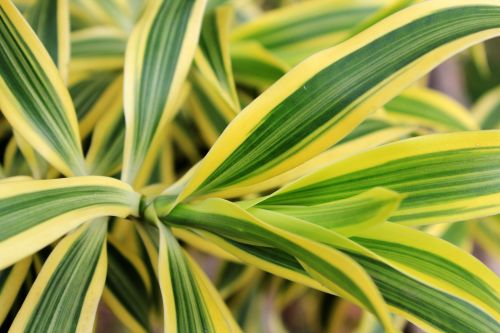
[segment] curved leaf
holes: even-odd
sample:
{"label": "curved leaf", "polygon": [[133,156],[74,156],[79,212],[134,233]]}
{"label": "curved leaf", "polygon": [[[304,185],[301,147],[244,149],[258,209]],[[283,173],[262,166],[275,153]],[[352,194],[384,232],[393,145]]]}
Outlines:
{"label": "curved leaf", "polygon": [[445,0],[422,3],[396,13],[339,45],[315,54],[297,66],[243,110],[227,128],[196,170],[192,178],[178,200],[182,200],[195,196],[208,195],[231,196],[233,189],[263,181],[291,169],[315,156],[343,138],[370,113],[391,99],[412,82],[426,73],[443,60],[464,48],[500,33],[500,7],[496,1]]}
{"label": "curved leaf", "polygon": [[76,177],[72,178],[49,180],[32,180],[0,183],[0,254],[0,268],[6,267],[24,257],[42,248],[87,220],[102,216],[119,216],[123,217],[138,214],[139,196],[126,184],[114,179],[103,177]]}

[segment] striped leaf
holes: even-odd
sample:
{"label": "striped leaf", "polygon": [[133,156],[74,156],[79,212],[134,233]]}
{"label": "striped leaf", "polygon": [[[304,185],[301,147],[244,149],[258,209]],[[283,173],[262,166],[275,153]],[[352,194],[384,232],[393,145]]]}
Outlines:
{"label": "striped leaf", "polygon": [[182,85],[191,64],[199,34],[205,4],[205,0],[176,0],[174,1],[153,1],[148,5],[142,18],[134,29],[127,46],[125,64],[124,103],[127,128],[125,138],[124,163],[122,179],[129,183],[133,183],[155,139],[168,120],[172,117],[176,106],[176,97],[180,93]]}
{"label": "striped leaf", "polygon": [[237,114],[235,107],[228,101],[212,83],[197,70],[193,70],[191,73],[192,93],[189,100],[189,111],[192,112],[194,120],[199,128],[202,135],[207,144],[211,146],[217,139],[231,121]]}
{"label": "striped leaf", "polygon": [[201,251],[223,259],[229,262],[240,262],[240,260],[235,257],[227,252],[223,250],[215,244],[201,235],[194,231],[178,228],[173,228],[172,231],[176,238],[184,242],[191,247]]}
{"label": "striped leaf", "polygon": [[159,280],[163,303],[164,315],[164,332],[241,332],[229,311],[212,284],[195,262],[182,249],[169,229],[157,222],[158,229],[153,226],[147,226],[146,233],[142,237],[147,237],[146,246]]}
{"label": "striped leaf", "polygon": [[407,86],[446,58],[468,46],[499,34],[500,7],[496,1],[445,1],[425,2],[400,11],[339,45],[316,54],[301,63],[244,109],[225,131],[202,162],[179,198],[181,200],[198,195],[231,196],[231,189],[260,182],[291,169],[315,156],[343,138],[371,112],[390,100]]}
{"label": "striped leaf", "polygon": [[338,143],[329,149],[304,163],[284,173],[256,184],[232,190],[233,194],[238,196],[248,194],[272,190],[313,172],[321,169],[331,164],[336,161],[349,157],[378,146],[409,136],[416,128],[412,126],[400,125],[396,125],[389,121],[375,118],[367,118],[364,122]]}
{"label": "striped leaf", "polygon": [[138,213],[139,197],[128,185],[114,179],[103,177],[74,177],[65,179],[45,180],[31,180],[0,183],[0,253],[5,254],[0,257],[0,269],[4,268],[26,256],[37,251],[89,219],[104,216],[125,216]]}
{"label": "striped leaf", "polygon": [[10,1],[2,1],[0,5],[0,42],[3,46],[0,51],[0,108],[11,125],[25,137],[36,149],[40,154],[65,175],[85,175],[82,152],[79,138],[76,115],[70,97],[58,72],[49,55],[40,41],[21,15]]}
{"label": "striped leaf", "polygon": [[177,116],[170,128],[172,136],[172,140],[176,145],[182,153],[189,160],[191,164],[195,164],[201,159],[201,155],[198,149],[198,139],[192,136],[192,129],[189,122],[185,121],[184,118],[178,117]]}
{"label": "striped leaf", "polygon": [[192,92],[189,104],[190,109],[206,143],[211,146],[229,123],[240,110],[233,74],[229,48],[229,32],[232,16],[232,8],[228,6],[214,8],[205,14],[200,37],[199,47],[195,54],[195,67],[191,70],[190,81],[192,85]]}
{"label": "striped leaf", "polygon": [[70,34],[69,11],[68,0],[36,0],[27,10],[24,16],[31,26],[45,47],[51,58],[56,65],[64,81],[66,81],[68,76],[68,69],[70,57]]}
{"label": "striped leaf", "polygon": [[[382,293],[394,312],[402,315],[426,329],[433,331],[430,327],[456,332],[470,331],[485,332],[489,329],[494,331],[498,324],[498,291],[499,279],[490,271],[471,256],[440,240],[405,227],[392,224],[371,228],[350,240],[325,228],[279,214],[272,215],[262,210],[252,208],[251,213],[278,227],[317,241],[341,250],[367,268]],[[474,313],[473,318],[456,325],[456,318],[470,317]],[[439,309],[441,317],[436,317],[434,312]],[[409,245],[413,251],[403,252]],[[452,302],[457,307],[449,307]],[[374,266],[365,264],[370,261]]]}
{"label": "striped leaf", "polygon": [[358,0],[352,1],[342,0],[338,1],[320,0],[315,0],[300,3],[270,11],[254,20],[240,26],[235,29],[232,35],[233,42],[255,40],[287,62],[295,64],[313,53],[332,46],[345,39],[353,28],[379,10],[386,1],[376,1]]}
{"label": "striped leaf", "polygon": [[48,169],[48,165],[46,161],[35,151],[27,140],[23,138],[23,136],[18,132],[14,130],[14,136],[17,146],[23,155],[25,159],[31,170],[33,177],[37,179],[42,179],[47,173]]}
{"label": "striped leaf", "polygon": [[356,155],[333,164],[284,187],[260,203],[264,205],[315,205],[349,197],[377,186],[387,187],[406,196],[396,212],[390,217],[389,221],[412,225],[462,221],[468,219],[496,214],[500,212],[499,200],[500,196],[500,184],[498,180],[500,150],[497,144],[500,139],[500,131],[467,132],[431,135],[400,141]]}
{"label": "striped leaf", "polygon": [[489,91],[477,101],[472,110],[473,114],[479,123],[482,129],[500,129],[500,86]]}
{"label": "striped leaf", "polygon": [[74,102],[79,123],[80,134],[83,139],[92,131],[96,123],[102,115],[106,113],[108,109],[113,109],[116,103],[122,103],[122,94],[123,78],[117,72],[103,72],[71,84],[69,90]]}
{"label": "striped leaf", "polygon": [[105,219],[98,219],[83,226],[60,242],[49,256],[8,332],[91,332],[98,304],[105,283],[107,262],[106,247],[106,237],[107,223]]}
{"label": "striped leaf", "polygon": [[[362,230],[376,226],[386,221],[394,212],[398,207],[403,197],[395,192],[387,190],[383,188],[376,188],[352,197],[323,204],[308,206],[270,206],[269,209],[313,223],[317,224],[328,229],[332,229],[341,234],[349,236],[357,233]],[[267,208],[264,204],[262,208]]]}
{"label": "striped leaf", "polygon": [[14,137],[12,137],[8,142],[5,149],[3,161],[4,161],[4,172],[7,176],[11,177],[18,176],[27,176],[31,175],[29,165],[21,151]]}
{"label": "striped leaf", "polygon": [[434,288],[420,281],[400,272],[388,265],[369,257],[353,253],[347,253],[354,259],[368,272],[395,313],[403,316],[428,332],[451,332],[455,333],[468,332],[481,332],[486,333],[499,330],[498,321],[483,312],[473,305],[461,299],[442,291],[438,288]]}
{"label": "striped leaf", "polygon": [[384,106],[384,108],[388,113],[391,118],[403,123],[417,125],[430,128],[436,131],[442,132],[474,130],[478,130],[478,125],[467,109],[449,97],[440,92],[425,88],[412,88],[407,90]]}
{"label": "striped leaf", "polygon": [[71,0],[72,27],[75,24],[77,28],[93,26],[94,25],[114,26],[115,28],[119,28],[125,31],[130,31],[135,20],[142,12],[144,1],[130,0],[131,1],[113,0],[94,0],[90,1],[86,0]]}
{"label": "striped leaf", "polygon": [[[393,331],[384,301],[378,292],[371,280],[361,268],[347,256],[334,249],[276,227],[262,221],[262,216],[258,219],[231,203],[221,199],[209,199],[195,206],[179,205],[167,216],[160,217],[164,222],[178,226],[196,228],[246,242],[268,246],[275,246],[291,253],[312,276],[328,289],[352,301],[373,313],[380,319],[387,331]],[[273,213],[265,214],[266,221],[274,218]]]}
{"label": "striped leaf", "polygon": [[0,304],[3,304],[0,308],[0,326],[4,321],[14,303],[29,270],[32,260],[30,256],[12,266],[0,271]]}
{"label": "striped leaf", "polygon": [[253,41],[248,41],[232,45],[231,50],[231,58],[233,66],[235,81],[240,84],[245,86],[254,87],[262,91],[269,87],[285,74],[290,68],[288,64],[276,57],[257,42]]}
{"label": "striped leaf", "polygon": [[476,259],[467,253],[446,242],[414,229],[389,223],[359,233],[351,239],[387,260],[392,266],[416,279],[440,289],[474,305],[500,322],[500,279],[491,271]]}
{"label": "striped leaf", "polygon": [[[337,234],[332,236],[331,231],[321,228],[315,232],[310,226],[297,231],[304,235],[315,236],[327,244],[335,245],[364,267],[371,276],[387,302],[392,312],[399,314],[429,332],[443,331],[448,332],[490,332],[496,330],[497,324],[494,318],[467,302],[399,271],[387,263],[385,259],[351,241],[342,238]],[[322,291],[328,291],[321,285],[311,279],[297,260],[291,254],[280,249],[246,244],[223,238],[211,234],[210,238],[226,250],[236,255],[245,262],[256,266],[263,270]],[[288,227],[289,232],[302,223],[300,219],[290,219]],[[457,318],[462,318],[458,322]]]}
{"label": "striped leaf", "polygon": [[[86,156],[87,167],[90,173],[96,175],[103,175],[110,176],[118,174],[121,169],[125,131],[125,119],[123,111],[123,100],[121,95],[117,92],[114,99],[106,103],[106,112],[97,123],[93,131],[92,140]],[[119,79],[119,83],[123,82]]]}
{"label": "striped leaf", "polygon": [[103,294],[104,301],[119,319],[133,332],[150,332],[151,330],[149,319],[151,283],[146,267],[139,257],[113,239],[109,237],[107,252],[108,250],[108,267],[106,279],[106,287]]}
{"label": "striped leaf", "polygon": [[232,8],[229,6],[223,6],[207,12],[204,17],[199,44],[199,48],[195,55],[195,63],[201,73],[209,79],[219,90],[228,101],[232,103],[235,108],[239,110],[239,105],[233,75],[229,47],[229,30],[231,25],[232,13]]}
{"label": "striped leaf", "polygon": [[214,332],[240,332],[239,328],[215,289],[211,283],[194,261],[183,252],[173,235],[164,227],[160,225],[159,277],[163,300],[166,308],[165,316],[167,323],[164,331],[181,332],[195,331]]}
{"label": "striped leaf", "polygon": [[119,70],[123,69],[125,51],[127,39],[127,35],[122,31],[109,27],[99,26],[76,31],[71,33],[71,59],[70,68],[72,72],[99,71],[106,71]]}

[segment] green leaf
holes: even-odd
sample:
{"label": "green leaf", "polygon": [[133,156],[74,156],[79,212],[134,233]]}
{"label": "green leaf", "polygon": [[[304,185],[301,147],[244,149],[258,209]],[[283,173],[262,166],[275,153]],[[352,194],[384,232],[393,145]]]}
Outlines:
{"label": "green leaf", "polygon": [[176,110],[176,99],[181,90],[183,82],[190,67],[199,35],[205,2],[204,0],[183,0],[165,1],[151,1],[132,33],[127,46],[125,64],[124,103],[127,128],[125,138],[124,163],[122,179],[129,183],[133,183],[155,140],[159,140],[159,134]]}
{"label": "green leaf", "polygon": [[449,222],[455,222],[499,213],[500,184],[498,181],[500,150],[497,144],[500,139],[500,131],[467,132],[431,135],[400,141],[362,153],[332,164],[279,190],[260,203],[264,205],[315,205],[349,197],[378,186],[386,187],[399,193],[406,195],[398,210],[390,217],[389,221],[412,225]]}
{"label": "green leaf", "polygon": [[98,303],[105,284],[107,259],[105,245],[107,225],[106,219],[99,219],[83,226],[60,242],[49,256],[14,321],[10,329],[11,332],[88,332],[92,330]]}
{"label": "green leaf", "polygon": [[233,190],[261,182],[291,169],[317,155],[344,137],[372,112],[393,98],[402,90],[442,61],[465,47],[500,34],[500,6],[494,1],[468,1],[455,2],[445,1],[422,3],[396,13],[341,44],[318,53],[302,62],[245,108],[223,133],[199,166],[183,192],[179,197],[179,201],[197,196],[233,196]]}
{"label": "green leaf", "polygon": [[89,176],[50,180],[31,180],[4,182],[0,183],[0,253],[5,254],[0,257],[0,269],[6,267],[24,257],[37,251],[89,219],[105,216],[125,216],[138,214],[139,196],[126,184],[111,178]]}
{"label": "green leaf", "polygon": [[0,42],[3,46],[0,51],[0,108],[11,125],[25,137],[36,149],[40,154],[65,175],[85,175],[81,145],[80,144],[76,116],[70,96],[52,60],[42,44],[28,24],[10,1],[3,1],[0,5]]}

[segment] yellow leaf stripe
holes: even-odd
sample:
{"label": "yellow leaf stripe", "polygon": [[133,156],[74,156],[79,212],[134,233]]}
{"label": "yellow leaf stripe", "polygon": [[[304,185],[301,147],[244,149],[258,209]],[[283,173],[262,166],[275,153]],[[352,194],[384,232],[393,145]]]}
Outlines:
{"label": "yellow leaf stripe", "polygon": [[345,136],[370,113],[394,97],[404,88],[451,55],[468,46],[500,34],[500,7],[496,1],[445,0],[422,3],[396,13],[339,45],[315,54],[297,66],[245,108],[227,128],[205,158],[180,196],[179,200],[202,195],[231,196],[230,190],[263,181],[291,169],[317,155]]}
{"label": "yellow leaf stripe", "polygon": [[286,172],[256,184],[245,187],[240,187],[230,192],[236,196],[266,191],[274,189],[284,185],[329,165],[336,161],[341,160],[359,153],[408,136],[417,129],[413,126],[401,125],[397,125],[385,120],[368,118],[352,132],[338,143],[326,151],[296,167]]}
{"label": "yellow leaf stripe", "polygon": [[[101,109],[106,112],[95,125],[90,146],[86,156],[86,163],[90,174],[110,176],[118,174],[121,169],[122,164],[123,144],[125,133],[125,120],[123,112],[123,101],[120,89],[117,89],[116,93],[109,94],[109,99],[107,103],[102,103],[102,108],[96,104],[95,107]],[[117,88],[121,88],[123,81],[120,77],[113,85],[117,85]]]}
{"label": "yellow leaf stripe", "polygon": [[177,103],[176,98],[180,92],[185,78],[191,64],[199,34],[206,0],[186,0],[164,1],[157,0],[150,2],[141,19],[136,26],[128,42],[125,59],[125,69],[124,98],[126,125],[124,160],[122,179],[129,183],[133,183],[155,139],[173,115]]}
{"label": "yellow leaf stripe", "polygon": [[29,270],[32,261],[32,257],[30,256],[18,262],[14,265],[10,267],[0,271],[0,304],[3,304],[0,308],[0,326],[4,321],[15,300]]}
{"label": "yellow leaf stripe", "polygon": [[188,254],[184,252],[169,229],[168,229],[157,220],[156,224],[158,229],[151,225],[141,231],[143,237],[147,237],[146,245],[153,265],[158,275],[163,302],[165,331],[172,332],[241,332],[228,309],[211,283],[194,261],[189,258]]}
{"label": "yellow leaf stripe", "polygon": [[124,217],[138,214],[139,194],[135,193],[127,184],[111,178],[89,176],[50,180],[31,180],[0,183],[0,254],[0,268],[4,268],[26,256],[37,251],[84,222],[90,219],[102,216],[117,216]]}
{"label": "yellow leaf stripe", "polygon": [[295,64],[312,54],[323,49],[333,46],[347,37],[352,29],[376,12],[388,1],[346,0],[335,1],[323,0],[313,0],[292,5],[269,11],[255,19],[238,27],[233,31],[232,38],[236,45],[240,41],[257,41],[267,49],[288,63]]}
{"label": "yellow leaf stripe", "polygon": [[2,46],[0,53],[0,108],[11,125],[25,137],[36,149],[39,153],[60,171],[66,175],[81,175],[85,173],[76,117],[70,96],[56,68],[49,55],[40,41],[21,15],[10,1],[1,1],[0,6],[0,42]]}
{"label": "yellow leaf stripe", "polygon": [[115,28],[103,26],[101,26],[78,30],[71,33],[71,57],[70,70],[74,76],[76,72],[121,70],[123,68],[125,51],[127,39],[126,33]]}
{"label": "yellow leaf stripe", "polygon": [[[281,248],[295,256],[312,276],[328,289],[343,296],[367,309],[376,315],[383,323],[387,331],[392,331],[385,303],[367,274],[353,261],[348,257],[332,248],[328,248],[320,244],[303,237],[285,231],[262,221],[262,216],[254,217],[237,206],[227,201],[219,199],[209,199],[199,204],[188,207],[184,205],[177,206],[168,216],[162,217],[166,223],[172,223],[177,226],[192,227],[219,234],[239,240]],[[275,213],[269,212],[264,217],[268,219],[273,219]],[[201,219],[204,223],[198,224]]]}
{"label": "yellow leaf stripe", "polygon": [[151,330],[149,319],[151,296],[151,283],[148,271],[141,258],[129,250],[112,238],[108,236],[108,268],[106,280],[106,287],[103,294],[103,299],[116,316],[133,332],[142,333],[150,332]]}
{"label": "yellow leaf stripe", "polygon": [[384,106],[390,117],[401,123],[426,127],[439,131],[449,132],[452,131],[458,131],[475,130],[479,129],[477,123],[466,108],[451,98],[437,91],[426,88],[410,88]]}
{"label": "yellow leaf stripe", "polygon": [[217,89],[219,94],[224,98],[232,105],[234,109],[239,111],[239,104],[234,81],[230,55],[229,46],[229,32],[233,15],[231,6],[219,6],[205,14],[199,42],[199,48],[196,53],[194,59],[196,65],[200,71],[212,84],[212,89]]}
{"label": "yellow leaf stripe", "polygon": [[[382,188],[376,188],[348,198],[318,205],[308,206],[270,206],[269,209],[278,212],[320,225],[328,229],[331,229],[341,234],[349,236],[356,234],[363,230],[376,226],[386,221],[394,212],[398,207],[404,196],[392,191]],[[259,206],[265,208],[265,204]]]}
{"label": "yellow leaf stripe", "polygon": [[107,263],[106,238],[107,220],[104,218],[95,220],[81,227],[77,231],[66,237],[57,245],[45,263],[35,282],[8,332],[91,332],[98,304],[105,284]]}
{"label": "yellow leaf stripe", "polygon": [[500,321],[500,280],[493,272],[471,255],[440,239],[411,228],[391,223],[387,223],[359,233],[352,240],[369,249],[388,260],[392,266],[418,280],[423,281],[435,287],[446,291],[482,309],[496,319]]}
{"label": "yellow leaf stripe", "polygon": [[231,46],[231,58],[233,66],[235,81],[244,86],[254,87],[262,91],[272,85],[290,69],[290,66],[264,48],[259,42],[253,41],[244,41]]}
{"label": "yellow leaf stripe", "polygon": [[498,180],[500,152],[500,131],[481,131],[430,135],[397,142],[362,153],[332,164],[282,188],[260,203],[264,205],[315,205],[345,198],[377,186],[385,187],[406,195],[398,210],[390,217],[389,221],[412,225],[461,221],[499,213],[500,184]]}
{"label": "yellow leaf stripe", "polygon": [[489,91],[478,100],[474,106],[472,112],[475,117],[480,124],[482,129],[500,129],[500,86]]}
{"label": "yellow leaf stripe", "polygon": [[[498,279],[480,263],[469,255],[438,239],[433,238],[421,232],[410,230],[406,227],[390,224],[369,229],[362,234],[372,235],[380,241],[371,241],[369,236],[353,237],[351,241],[332,231],[316,225],[312,225],[299,219],[277,214],[273,220],[269,218],[269,212],[252,209],[251,213],[256,214],[272,225],[340,249],[358,262],[368,271],[394,312],[401,314],[427,330],[433,331],[432,327],[441,328],[445,331],[455,330],[459,332],[468,330],[486,332],[494,327],[498,313]],[[471,312],[479,314],[473,319],[464,321],[458,325],[455,320]],[[441,246],[449,255],[454,254],[452,259],[436,253]],[[404,244],[412,244],[412,251],[406,253]],[[401,242],[396,241],[392,235],[401,236]],[[441,310],[441,317],[435,315],[436,308]],[[447,308],[450,304],[456,306]],[[427,246],[421,243],[430,243]]]}
{"label": "yellow leaf stripe", "polygon": [[68,76],[68,69],[70,58],[70,31],[69,8],[67,0],[37,0],[29,7],[25,13],[25,17],[44,45],[51,58],[58,68],[62,78],[66,83]]}

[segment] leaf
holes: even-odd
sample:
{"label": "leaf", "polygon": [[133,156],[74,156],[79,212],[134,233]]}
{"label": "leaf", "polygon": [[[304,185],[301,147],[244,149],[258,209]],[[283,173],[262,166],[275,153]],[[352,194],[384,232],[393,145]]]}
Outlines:
{"label": "leaf", "polygon": [[26,256],[35,252],[47,245],[84,222],[88,220],[102,216],[119,216],[138,215],[139,196],[126,184],[111,178],[89,176],[50,180],[31,180],[0,183],[0,254],[0,269],[4,268]]}
{"label": "leaf", "polygon": [[114,109],[116,104],[123,104],[122,95],[123,77],[115,72],[102,72],[72,84],[70,87],[70,92],[75,104],[79,125],[81,138],[86,138],[91,132],[100,118],[110,109]]}
{"label": "leaf", "polygon": [[385,1],[371,1],[361,0],[349,1],[343,0],[337,1],[318,0],[299,3],[269,11],[257,18],[237,27],[232,34],[232,39],[236,44],[240,41],[256,41],[282,59],[288,63],[295,64],[312,54],[323,49],[333,46],[347,37],[351,29],[381,8]]}
{"label": "leaf", "polygon": [[388,260],[392,265],[413,278],[431,285],[470,303],[473,304],[496,320],[500,320],[500,279],[490,270],[471,255],[444,241],[414,229],[390,223],[386,223],[361,232],[353,237],[352,240]]}
{"label": "leaf", "polygon": [[103,290],[106,277],[107,258],[105,245],[107,225],[106,219],[99,219],[80,227],[77,231],[66,237],[57,245],[45,263],[35,282],[8,332],[91,332],[99,300]]}
{"label": "leaf", "polygon": [[123,68],[127,37],[126,33],[115,28],[102,26],[78,30],[71,33],[71,59],[70,68],[73,76],[76,72],[99,71],[107,71],[120,70]]}
{"label": "leaf", "polygon": [[219,291],[220,295],[225,299],[229,297],[234,294],[238,293],[242,289],[246,289],[253,279],[257,278],[260,272],[254,267],[228,261],[223,263],[217,274],[216,284]]}
{"label": "leaf", "polygon": [[500,86],[489,91],[478,100],[472,109],[472,113],[480,124],[482,129],[500,129]]}
{"label": "leaf", "polygon": [[394,14],[341,44],[312,56],[297,66],[245,108],[227,128],[204,159],[179,197],[179,201],[198,196],[231,196],[232,190],[266,180],[291,169],[317,155],[340,140],[359,124],[369,114],[393,98],[403,89],[445,59],[464,48],[499,34],[500,7],[496,1],[457,1],[424,2]]}
{"label": "leaf", "polygon": [[48,165],[46,162],[32,147],[21,135],[18,131],[13,131],[14,136],[16,144],[30,168],[32,174],[34,178],[38,179],[42,179],[46,174],[48,170]]}
{"label": "leaf", "polygon": [[344,199],[318,205],[308,206],[271,206],[259,205],[259,207],[266,208],[290,216],[311,222],[344,235],[350,236],[364,230],[378,225],[386,221],[397,208],[404,197],[395,192],[382,188],[374,188],[374,189],[364,192],[355,196]]}
{"label": "leaf", "polygon": [[33,258],[30,256],[18,262],[12,266],[0,271],[0,304],[3,304],[0,308],[0,326],[4,321],[15,301],[27,275]]}
{"label": "leaf", "polygon": [[157,273],[162,295],[164,314],[164,332],[241,332],[229,311],[212,284],[195,262],[183,251],[170,230],[158,222],[156,225],[159,229],[151,225],[146,228],[150,232],[143,233],[142,237],[147,237],[146,245],[153,265]]}
{"label": "leaf", "polygon": [[217,88],[218,92],[231,103],[233,107],[239,111],[239,104],[231,65],[229,37],[233,11],[230,6],[222,6],[207,12],[204,17],[199,44],[199,48],[195,55],[195,63],[200,72],[212,83],[212,89]]}
{"label": "leaf", "polygon": [[500,216],[495,216],[484,219],[480,221],[473,221],[471,224],[471,228],[470,233],[474,239],[481,248],[487,252],[487,254],[494,258],[500,258],[500,245],[498,241],[500,234]]}
{"label": "leaf", "polygon": [[[379,242],[364,240],[372,236],[356,236],[350,240],[325,228],[279,214],[271,215],[263,210],[251,209],[251,213],[262,218],[277,227],[336,248],[347,254],[367,269],[394,312],[402,315],[427,330],[432,326],[447,331],[487,331],[494,328],[498,310],[498,278],[470,255],[440,240],[411,229],[393,224],[387,224],[369,229],[362,234],[375,236]],[[457,329],[456,318],[472,317],[472,318],[461,323],[462,327]],[[403,255],[404,244],[412,246],[413,252],[407,252]],[[440,318],[434,315],[438,308],[440,312]],[[457,306],[450,307],[450,303]]]}
{"label": "leaf", "polygon": [[246,86],[255,87],[262,91],[269,87],[285,74],[290,69],[289,65],[284,62],[265,49],[259,42],[250,41],[248,42],[241,42],[231,47],[231,58],[233,66],[235,80],[242,85]]}
{"label": "leaf", "polygon": [[425,88],[410,88],[384,106],[390,117],[395,120],[405,124],[413,124],[421,126],[428,127],[437,131],[442,131],[447,132],[454,131],[479,130],[477,123],[468,110],[456,101],[440,92]]}
{"label": "leaf", "polygon": [[149,318],[151,283],[146,267],[140,258],[113,239],[109,237],[107,252],[108,250],[108,270],[106,278],[106,286],[103,295],[104,300],[111,310],[132,332],[151,332]]}
{"label": "leaf", "polygon": [[237,196],[276,189],[315,171],[319,170],[331,164],[335,161],[341,160],[359,153],[408,136],[415,130],[415,127],[402,125],[396,125],[384,120],[373,118],[367,118],[364,122],[338,143],[322,153],[298,166],[284,173],[251,186],[245,187],[241,187],[232,191],[233,194]]}
{"label": "leaf", "polygon": [[349,197],[375,187],[382,186],[407,196],[397,210],[388,221],[410,225],[455,222],[499,213],[500,184],[498,180],[500,150],[496,143],[500,140],[500,131],[466,132],[430,135],[397,142],[362,153],[332,164],[282,188],[261,202],[262,205],[315,205]]}
{"label": "leaf", "polygon": [[[122,163],[123,146],[125,134],[125,119],[123,111],[123,100],[121,94],[118,94],[110,103],[106,103],[107,108],[106,112],[97,123],[94,129],[90,146],[86,156],[86,163],[90,174],[110,176],[118,174],[121,169]],[[119,79],[119,83],[123,82]]]}
{"label": "leaf", "polygon": [[171,118],[175,109],[177,95],[181,92],[182,85],[191,64],[200,30],[204,7],[206,0],[176,0],[174,1],[152,1],[147,7],[143,16],[134,29],[128,43],[125,58],[125,69],[124,98],[126,125],[124,160],[122,179],[129,183],[133,183],[159,132]]}
{"label": "leaf", "polygon": [[231,121],[237,114],[236,110],[208,79],[203,76],[196,70],[192,70],[191,74],[192,90],[189,101],[190,112],[192,112],[194,120],[199,128],[202,135],[207,144],[211,146],[217,139]]}
{"label": "leaf", "polygon": [[0,108],[10,124],[27,139],[41,155],[65,175],[84,175],[85,173],[76,116],[70,97],[58,72],[49,55],[38,38],[21,15],[10,1],[3,1],[0,5],[0,42],[3,46],[0,51]]}
{"label": "leaf", "polygon": [[26,19],[29,23],[45,47],[51,58],[58,68],[62,78],[66,82],[68,75],[68,69],[70,58],[70,37],[69,8],[67,0],[37,0],[26,10],[25,15]]}
{"label": "leaf", "polygon": [[195,206],[179,205],[167,216],[160,217],[165,223],[186,228],[192,227],[248,243],[277,247],[293,255],[313,278],[317,280],[328,289],[352,301],[373,313],[380,319],[387,331],[392,331],[385,303],[370,279],[360,267],[347,256],[332,248],[328,248],[307,238],[291,233],[267,223],[268,219],[273,219],[273,214],[269,215],[254,217],[237,206],[227,201],[220,199],[209,199]]}

